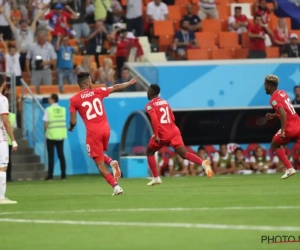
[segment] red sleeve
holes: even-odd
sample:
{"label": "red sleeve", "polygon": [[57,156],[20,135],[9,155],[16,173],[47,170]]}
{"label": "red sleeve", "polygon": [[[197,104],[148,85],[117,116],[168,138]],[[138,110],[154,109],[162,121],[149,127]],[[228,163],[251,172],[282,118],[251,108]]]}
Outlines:
{"label": "red sleeve", "polygon": [[54,12],[52,11],[48,13],[48,14],[44,16],[45,20],[48,20],[52,19],[52,18],[54,14]]}
{"label": "red sleeve", "polygon": [[66,11],[64,11],[63,14],[67,19],[71,19],[72,18],[72,14]]}
{"label": "red sleeve", "polygon": [[100,88],[96,88],[94,91],[95,93],[99,95],[103,98],[105,98],[109,96],[111,92],[110,88],[102,87]]}
{"label": "red sleeve", "polygon": [[69,110],[71,113],[75,113],[77,110],[76,106],[75,106],[73,98],[71,98],[70,101]]}
{"label": "red sleeve", "polygon": [[154,133],[155,136],[158,136],[158,126],[159,124],[156,113],[154,109],[151,105],[152,104],[147,104],[146,106],[146,110],[149,115],[151,120],[152,126]]}
{"label": "red sleeve", "polygon": [[248,27],[248,32],[254,33],[253,32],[253,25],[249,24]]}
{"label": "red sleeve", "polygon": [[274,110],[278,111],[279,108],[284,106],[283,105],[283,104],[280,98],[279,99],[277,95],[273,96],[275,95],[273,95],[270,102],[271,102],[271,106],[272,106]]}

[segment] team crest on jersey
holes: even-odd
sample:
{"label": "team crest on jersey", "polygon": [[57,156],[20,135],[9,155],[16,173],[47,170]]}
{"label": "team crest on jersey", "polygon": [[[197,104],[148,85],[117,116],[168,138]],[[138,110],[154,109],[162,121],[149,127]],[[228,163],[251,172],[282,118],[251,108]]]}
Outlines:
{"label": "team crest on jersey", "polygon": [[276,100],[275,99],[272,103],[272,105],[276,106],[277,104]]}
{"label": "team crest on jersey", "polygon": [[151,110],[152,107],[149,105],[147,106],[147,110]]}

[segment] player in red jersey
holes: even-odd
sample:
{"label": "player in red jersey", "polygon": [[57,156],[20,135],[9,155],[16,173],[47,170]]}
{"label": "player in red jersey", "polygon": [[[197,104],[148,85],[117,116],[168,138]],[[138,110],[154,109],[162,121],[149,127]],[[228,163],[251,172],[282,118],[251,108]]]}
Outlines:
{"label": "player in red jersey", "polygon": [[154,133],[148,144],[146,155],[147,153],[148,163],[153,175],[153,180],[146,185],[151,186],[162,183],[162,181],[158,174],[156,166],[156,161],[154,156],[155,152],[165,146],[170,146],[174,148],[176,152],[184,159],[188,160],[203,167],[208,177],[212,177],[213,173],[210,166],[209,162],[205,160],[204,161],[196,155],[192,153],[187,152],[183,142],[181,134],[179,128],[175,124],[175,118],[172,110],[168,103],[164,100],[159,97],[160,92],[160,88],[157,84],[152,84],[149,88],[147,94],[148,98],[150,101],[145,108],[150,117]]}
{"label": "player in red jersey", "polygon": [[[122,90],[136,83],[136,78],[131,79],[128,83],[116,84],[111,87],[107,88],[106,87],[93,89],[91,79],[89,73],[79,73],[77,82],[80,87],[80,92],[74,95],[70,100],[70,115],[71,119],[70,124],[69,131],[72,131],[76,125],[76,112],[77,110],[86,126],[86,131],[87,135],[86,140],[86,146],[90,157],[93,158],[100,172],[106,180],[114,189],[113,195],[119,195],[124,192],[117,182],[121,176],[121,172],[117,161],[114,161],[103,152],[107,150],[110,133],[110,129],[103,103],[103,99],[107,97],[111,93]],[[105,164],[109,165],[112,167],[114,178],[109,171],[105,166]]]}
{"label": "player in red jersey", "polygon": [[274,136],[271,143],[271,147],[276,153],[279,159],[282,161],[286,168],[286,173],[280,178],[285,179],[295,174],[296,170],[292,166],[288,159],[282,146],[286,144],[295,139],[300,143],[300,119],[293,106],[290,100],[288,95],[285,91],[277,89],[279,81],[278,77],[274,75],[267,75],[264,84],[266,93],[271,95],[270,103],[273,108],[276,112],[274,114],[268,113],[266,116],[268,120],[273,119],[277,116],[281,122],[281,128]]}

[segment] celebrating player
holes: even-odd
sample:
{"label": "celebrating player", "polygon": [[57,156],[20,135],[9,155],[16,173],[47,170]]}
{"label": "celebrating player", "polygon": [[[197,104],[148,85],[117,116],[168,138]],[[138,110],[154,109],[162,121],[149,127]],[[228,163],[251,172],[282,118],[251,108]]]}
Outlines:
{"label": "celebrating player", "polygon": [[[123,193],[123,189],[119,186],[117,182],[121,176],[121,172],[117,161],[112,161],[111,158],[104,154],[104,151],[107,151],[108,143],[110,135],[110,129],[104,108],[103,99],[113,92],[119,91],[136,83],[136,78],[131,79],[128,83],[116,84],[111,87],[107,88],[106,87],[93,89],[91,79],[89,73],[80,73],[78,76],[78,84],[80,87],[81,91],[73,96],[70,100],[70,115],[71,119],[70,124],[69,131],[72,131],[76,125],[76,111],[78,111],[85,124],[87,133],[86,142],[87,150],[90,156],[95,162],[100,172],[106,180],[114,189],[113,195],[119,195]],[[112,167],[114,178],[110,173],[104,164],[110,165]]]}
{"label": "celebrating player", "polygon": [[8,101],[6,97],[2,95],[3,92],[6,86],[6,82],[4,76],[0,74],[0,204],[15,204],[18,202],[7,199],[5,196],[6,190],[6,173],[8,164],[9,156],[9,148],[6,133],[8,134],[12,142],[12,151],[16,150],[18,146],[14,138],[13,129],[10,122],[8,117],[9,113],[8,106]]}
{"label": "celebrating player", "polygon": [[274,119],[277,115],[281,122],[281,128],[274,136],[271,143],[271,147],[276,153],[278,157],[282,162],[286,168],[286,173],[280,178],[285,179],[295,174],[296,170],[292,166],[285,154],[284,148],[280,146],[285,145],[292,140],[295,139],[300,143],[300,119],[293,106],[286,92],[282,90],[277,89],[279,81],[278,77],[274,75],[269,75],[265,77],[264,87],[265,86],[266,93],[271,95],[270,103],[276,113],[273,114],[269,113],[265,115],[268,120]]}
{"label": "celebrating player", "polygon": [[174,148],[176,152],[184,159],[186,159],[198,165],[202,165],[208,177],[212,177],[213,173],[210,166],[209,162],[207,160],[203,160],[196,155],[192,153],[187,152],[183,142],[181,134],[178,128],[174,123],[175,119],[173,112],[168,103],[164,100],[158,97],[160,93],[160,88],[157,84],[152,84],[149,88],[147,94],[148,98],[150,101],[146,106],[146,110],[150,116],[154,134],[151,138],[149,142],[146,154],[148,159],[148,163],[153,175],[153,180],[146,185],[151,186],[162,183],[162,181],[158,174],[155,158],[154,156],[155,152],[165,146],[170,146]]}

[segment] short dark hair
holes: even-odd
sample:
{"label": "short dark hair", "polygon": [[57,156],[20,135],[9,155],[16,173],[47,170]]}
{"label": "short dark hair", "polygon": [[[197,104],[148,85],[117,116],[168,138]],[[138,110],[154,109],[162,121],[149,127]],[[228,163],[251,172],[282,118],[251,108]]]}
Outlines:
{"label": "short dark hair", "polygon": [[151,84],[150,87],[155,95],[159,95],[160,93],[160,89],[159,85],[155,84]]}
{"label": "short dark hair", "polygon": [[0,87],[2,87],[2,86],[6,80],[4,76],[2,75],[0,75]]}
{"label": "short dark hair", "polygon": [[9,44],[8,47],[8,49],[16,49],[16,46],[12,44]]}
{"label": "short dark hair", "polygon": [[204,146],[200,145],[202,146],[199,146],[197,151],[199,152],[200,150],[204,150],[205,152],[205,150]]}
{"label": "short dark hair", "polygon": [[82,85],[84,83],[90,78],[90,74],[87,72],[82,72],[78,74],[77,77],[77,81],[78,85]]}
{"label": "short dark hair", "polygon": [[54,100],[55,103],[58,103],[59,99],[58,95],[54,93],[53,92],[50,96],[51,99]]}
{"label": "short dark hair", "polygon": [[126,67],[124,67],[123,66],[122,71],[128,71],[130,70]]}
{"label": "short dark hair", "polygon": [[259,17],[261,18],[262,16],[259,14],[255,14],[254,16],[254,20]]}
{"label": "short dark hair", "polygon": [[265,83],[266,83],[274,87],[277,87],[279,83],[279,78],[277,76],[273,75],[269,75],[265,77]]}
{"label": "short dark hair", "polygon": [[295,85],[297,86],[294,86],[293,90],[295,91],[296,89],[300,88],[300,85]]}
{"label": "short dark hair", "polygon": [[235,154],[237,151],[242,151],[243,153],[243,149],[241,147],[237,147],[234,151]]}
{"label": "short dark hair", "polygon": [[221,144],[219,145],[220,149],[222,146],[226,146],[227,148],[227,144],[225,143]]}

